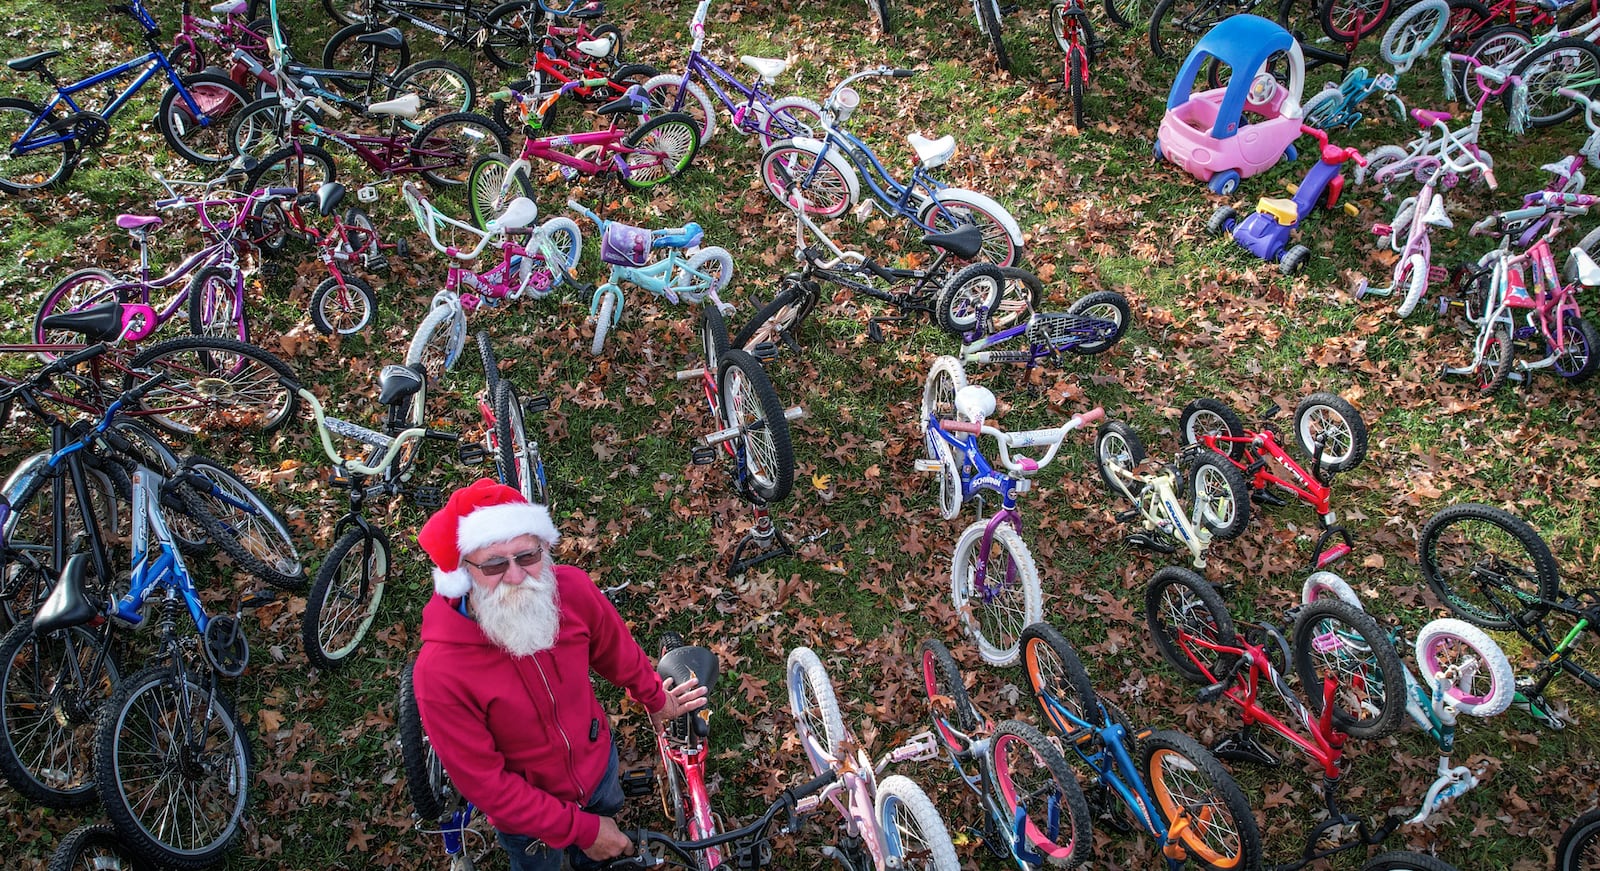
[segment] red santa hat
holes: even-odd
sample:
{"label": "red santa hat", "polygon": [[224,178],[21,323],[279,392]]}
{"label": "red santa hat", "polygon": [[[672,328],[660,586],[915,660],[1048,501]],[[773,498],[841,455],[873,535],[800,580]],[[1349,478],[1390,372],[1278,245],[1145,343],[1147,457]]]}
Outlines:
{"label": "red santa hat", "polygon": [[435,564],[433,574],[435,591],[447,598],[457,598],[470,592],[472,581],[461,561],[464,554],[523,535],[533,535],[552,547],[559,541],[559,534],[545,506],[528,502],[519,491],[491,479],[480,479],[469,486],[456,491],[444,506],[428,519],[418,535],[419,544]]}

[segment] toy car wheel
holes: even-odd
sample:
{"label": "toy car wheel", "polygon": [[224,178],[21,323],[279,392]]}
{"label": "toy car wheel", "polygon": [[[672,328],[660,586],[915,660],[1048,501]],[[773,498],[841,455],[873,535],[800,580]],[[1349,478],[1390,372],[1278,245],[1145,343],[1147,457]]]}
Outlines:
{"label": "toy car wheel", "polygon": [[1213,176],[1208,185],[1212,192],[1220,195],[1227,196],[1233,194],[1238,188],[1241,178],[1238,172],[1231,170],[1227,170]]}
{"label": "toy car wheel", "polygon": [[1279,266],[1282,272],[1287,275],[1294,275],[1311,255],[1307,246],[1297,245],[1288,249],[1283,255],[1279,262]]}
{"label": "toy car wheel", "polygon": [[1237,211],[1231,207],[1221,206],[1214,211],[1209,220],[1207,226],[1208,231],[1214,235],[1223,235],[1231,232],[1236,224],[1238,216]]}
{"label": "toy car wheel", "polygon": [[1154,141],[1153,148],[1153,156],[1156,162],[1160,162],[1164,160],[1164,153],[1159,139]]}
{"label": "toy car wheel", "polygon": [[1297,160],[1298,154],[1297,148],[1292,143],[1285,148],[1283,157],[1286,162],[1293,162]]}

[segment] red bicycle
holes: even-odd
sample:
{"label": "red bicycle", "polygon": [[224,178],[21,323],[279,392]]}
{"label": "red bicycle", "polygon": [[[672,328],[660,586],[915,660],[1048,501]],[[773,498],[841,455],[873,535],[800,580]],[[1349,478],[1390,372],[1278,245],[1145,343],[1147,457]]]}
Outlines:
{"label": "red bicycle", "polygon": [[[1275,871],[1292,871],[1346,850],[1383,843],[1402,820],[1393,815],[1375,829],[1340,810],[1337,793],[1344,767],[1344,748],[1348,738],[1379,738],[1398,728],[1406,702],[1404,667],[1388,636],[1370,616],[1347,603],[1325,596],[1293,612],[1292,645],[1272,623],[1248,623],[1240,636],[1219,592],[1203,579],[1185,568],[1170,567],[1157,571],[1146,590],[1147,624],[1162,657],[1189,681],[1205,685],[1197,695],[1202,703],[1225,697],[1240,707],[1244,726],[1210,748],[1223,759],[1277,766],[1280,759],[1257,740],[1253,732],[1258,725],[1287,739],[1322,767],[1326,819],[1312,829],[1299,860],[1275,866]],[[1263,684],[1270,685],[1290,712],[1300,721],[1300,730],[1280,720],[1258,702]],[[1319,850],[1331,828],[1353,826],[1358,838]],[[1289,685],[1285,673],[1291,661],[1308,696],[1304,703]]]}
{"label": "red bicycle", "polygon": [[[711,713],[709,694],[717,679],[718,659],[710,649],[698,646],[685,646],[682,638],[673,632],[662,637],[662,651],[656,670],[661,677],[673,679],[674,685],[681,685],[693,677],[708,690],[708,705],[663,724],[656,737],[660,766],[657,775],[664,815],[673,823],[672,836],[679,841],[700,841],[722,833],[722,821],[711,809],[706,783],[706,770],[709,758],[709,728]],[[721,849],[713,847],[702,852],[699,868],[707,871],[724,865]]]}
{"label": "red bicycle", "polygon": [[[377,308],[376,292],[366,280],[347,271],[350,266],[359,264],[366,271],[385,271],[388,267],[387,250],[405,257],[409,250],[405,238],[389,243],[382,242],[369,215],[359,205],[341,209],[347,191],[343,184],[331,181],[286,201],[272,200],[251,213],[263,231],[262,249],[272,255],[282,250],[293,235],[317,246],[317,255],[330,274],[314,288],[310,301],[312,322],[322,334],[356,334],[370,325]],[[307,208],[332,221],[332,226],[322,230],[307,213]]]}
{"label": "red bicycle", "polygon": [[[1258,430],[1247,430],[1239,417],[1227,404],[1212,398],[1200,398],[1185,406],[1180,421],[1180,434],[1185,445],[1200,445],[1227,457],[1249,480],[1254,501],[1276,506],[1287,504],[1271,488],[1284,489],[1312,507],[1317,513],[1322,530],[1317,542],[1311,570],[1320,570],[1351,552],[1353,545],[1348,531],[1339,524],[1331,507],[1332,475],[1355,467],[1365,458],[1369,433],[1357,410],[1348,402],[1335,394],[1321,392],[1305,397],[1294,410],[1294,434],[1301,451],[1312,461],[1309,471],[1287,453],[1270,424],[1264,422]],[[1279,412],[1274,403],[1262,410],[1262,418],[1270,418]]]}

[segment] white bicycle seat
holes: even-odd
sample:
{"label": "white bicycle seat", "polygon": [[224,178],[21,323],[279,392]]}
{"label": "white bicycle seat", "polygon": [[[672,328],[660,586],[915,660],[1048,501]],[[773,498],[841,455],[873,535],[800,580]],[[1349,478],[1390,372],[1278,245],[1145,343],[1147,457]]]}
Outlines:
{"label": "white bicycle seat", "polygon": [[746,55],[741,57],[742,62],[756,71],[761,77],[764,84],[773,84],[779,76],[783,74],[789,67],[789,62],[785,59],[772,59]]}
{"label": "white bicycle seat", "polygon": [[935,168],[945,163],[953,155],[956,146],[955,137],[948,135],[932,140],[927,139],[919,134],[913,133],[908,136],[907,140],[913,149],[919,161],[929,168]]}
{"label": "white bicycle seat", "polygon": [[954,402],[958,419],[970,422],[981,422],[993,414],[997,403],[995,395],[987,388],[977,385],[968,385],[957,392]]}
{"label": "white bicycle seat", "polygon": [[1424,217],[1424,222],[1431,226],[1443,229],[1449,229],[1453,227],[1453,223],[1446,213],[1442,197],[1435,196]]}
{"label": "white bicycle seat", "polygon": [[1583,285],[1589,287],[1600,286],[1600,267],[1582,248],[1574,247],[1571,251],[1564,271],[1570,276],[1574,276]]}
{"label": "white bicycle seat", "polygon": [[489,222],[487,229],[492,232],[513,229],[525,228],[533,224],[538,218],[538,208],[533,201],[525,197],[517,197],[508,206],[503,214]]}
{"label": "white bicycle seat", "polygon": [[224,2],[215,3],[209,7],[212,12],[220,15],[239,14],[245,14],[248,8],[248,0],[224,0]]}
{"label": "white bicycle seat", "polygon": [[369,114],[378,115],[390,115],[408,119],[416,117],[420,108],[420,97],[415,93],[409,93],[394,99],[371,104],[367,110]]}
{"label": "white bicycle seat", "polygon": [[1540,167],[1541,171],[1565,178],[1571,176],[1573,169],[1573,164],[1576,159],[1572,156],[1568,156],[1556,162],[1546,164]]}
{"label": "white bicycle seat", "polygon": [[610,54],[614,44],[613,36],[607,35],[595,39],[576,42],[576,48],[583,54],[597,58],[604,58]]}

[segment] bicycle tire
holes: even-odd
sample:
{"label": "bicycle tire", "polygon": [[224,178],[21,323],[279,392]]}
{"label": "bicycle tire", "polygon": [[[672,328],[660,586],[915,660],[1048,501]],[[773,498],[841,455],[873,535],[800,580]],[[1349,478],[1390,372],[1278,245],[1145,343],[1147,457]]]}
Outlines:
{"label": "bicycle tire", "polygon": [[704,88],[690,77],[674,73],[659,74],[641,85],[652,106],[663,113],[681,113],[692,118],[699,131],[699,144],[703,146],[711,140],[717,131],[717,116],[715,105]]}
{"label": "bicycle tire", "polygon": [[[436,305],[421,322],[408,347],[404,360],[406,365],[422,364],[427,377],[442,378],[444,373],[453,369],[456,361],[464,347],[465,325],[465,314],[456,303]],[[446,320],[452,322],[445,328]],[[457,342],[458,335],[462,341]]]}
{"label": "bicycle tire", "polygon": [[446,818],[448,778],[425,732],[414,690],[413,677],[415,660],[406,664],[400,676],[396,719],[399,736],[398,740],[406,782],[406,788],[418,819],[426,824]]}
{"label": "bicycle tire", "polygon": [[1304,689],[1309,709],[1320,715],[1323,708],[1323,678],[1330,669],[1340,675],[1333,700],[1333,722],[1340,731],[1357,738],[1372,739],[1387,735],[1400,725],[1407,702],[1404,665],[1383,629],[1368,614],[1336,598],[1322,598],[1302,608],[1296,620],[1291,648],[1295,671]]}
{"label": "bicycle tire", "polygon": [[999,268],[987,263],[977,262],[964,267],[939,289],[935,298],[935,322],[951,336],[961,339],[976,330],[989,312],[998,307],[1007,280]]}
{"label": "bicycle tire", "polygon": [[1084,107],[1087,71],[1090,62],[1083,48],[1075,45],[1066,52],[1064,63],[1064,83],[1072,110],[1073,125],[1081,131],[1084,126]]}
{"label": "bicycle tire", "polygon": [[961,865],[942,819],[926,793],[913,781],[903,775],[891,775],[879,783],[875,795],[875,809],[885,840],[885,851],[890,864],[906,868],[908,856],[917,856],[920,866],[932,871],[960,871]]}
{"label": "bicycle tire", "polygon": [[[1218,23],[1238,11],[1238,4],[1229,0],[1161,0],[1152,11],[1148,27],[1148,35],[1152,53],[1158,59],[1184,55],[1200,36]],[[1178,12],[1174,14],[1174,7],[1178,7]]]}
{"label": "bicycle tire", "polygon": [[[954,400],[957,393],[968,384],[962,363],[958,358],[946,354],[935,359],[925,379],[920,409],[919,426],[925,436],[931,431],[930,420],[953,420],[957,418]],[[937,458],[929,454],[928,459]]]}
{"label": "bicycle tire", "polygon": [[1545,339],[1547,353],[1556,359],[1553,367],[1557,374],[1571,383],[1582,383],[1592,378],[1600,364],[1600,332],[1589,319],[1568,314],[1561,327],[1563,348],[1558,352],[1549,339]]}
{"label": "bicycle tire", "polygon": [[777,142],[796,137],[808,137],[817,138],[823,127],[823,109],[814,101],[801,97],[791,96],[772,101],[766,106],[758,136],[763,152]]}
{"label": "bicycle tire", "polygon": [[246,184],[252,190],[270,187],[291,187],[301,193],[313,193],[325,183],[335,181],[337,174],[337,167],[331,155],[317,146],[304,144],[290,144],[261,158],[256,166],[248,172]]}
{"label": "bicycle tire", "polygon": [[734,336],[731,346],[750,352],[756,345],[767,343],[778,344],[785,340],[792,341],[806,318],[815,306],[818,297],[810,291],[812,286],[802,280],[786,281],[783,288],[772,301],[761,308]]}
{"label": "bicycle tire", "polygon": [[[1048,867],[1075,868],[1090,857],[1093,845],[1092,814],[1075,775],[1060,750],[1033,726],[1014,720],[1006,720],[999,725],[992,739],[991,749],[996,791],[1008,818],[1021,824],[1023,836],[1043,857]],[[1035,778],[1023,779],[1030,767],[1035,771]],[[1028,805],[1042,798],[1042,805]]]}
{"label": "bicycle tire", "polygon": [[968,753],[968,746],[962,743],[957,734],[971,735],[981,720],[963,684],[960,670],[947,647],[936,639],[925,639],[921,646],[921,658],[923,686],[934,725],[934,734],[948,751],[954,754]]}
{"label": "bicycle tire", "polygon": [[[279,97],[271,96],[256,100],[232,117],[228,127],[229,147],[235,153],[241,155],[263,155],[279,150],[292,143],[293,119],[308,114],[295,109],[286,109]],[[253,208],[264,204],[257,200]]]}
{"label": "bicycle tire", "polygon": [[182,469],[212,483],[231,500],[249,505],[249,510],[241,509],[195,487],[187,477],[181,477],[173,488],[189,515],[206,531],[209,541],[222,548],[243,570],[276,587],[293,591],[305,589],[307,581],[306,568],[285,522],[275,509],[221,463],[199,455],[193,455],[183,461]]}
{"label": "bicycle tire", "polygon": [[[377,303],[376,291],[365,280],[354,274],[326,277],[314,290],[310,302],[310,309],[313,325],[322,335],[356,335],[370,325],[375,315]],[[341,288],[340,277],[344,281]]]}
{"label": "bicycle tire", "polygon": [[500,379],[493,392],[497,448],[497,470],[503,483],[519,491],[530,503],[547,504],[547,498],[544,492],[539,471],[535,466],[537,459],[530,449],[523,418],[523,410],[515,387],[508,380]]}
{"label": "bicycle tire", "polygon": [[[1448,671],[1454,678],[1446,690],[1446,697],[1461,713],[1482,718],[1495,716],[1503,712],[1512,704],[1516,691],[1516,678],[1512,665],[1499,645],[1484,631],[1460,619],[1441,618],[1432,621],[1419,630],[1414,646],[1414,653],[1423,685],[1431,691],[1441,684],[1441,675]],[[1466,661],[1473,664],[1473,682],[1465,687],[1457,683],[1460,671],[1451,656],[1453,649],[1463,651]]]}
{"label": "bicycle tire", "polygon": [[1098,341],[1078,343],[1067,349],[1074,353],[1089,356],[1100,354],[1108,350],[1120,341],[1131,322],[1131,309],[1125,297],[1117,291],[1104,290],[1090,293],[1073,302],[1067,309],[1067,314],[1093,318],[1114,323],[1115,328],[1112,334]]}
{"label": "bicycle tire", "polygon": [[1015,220],[1004,207],[984,194],[960,188],[947,187],[938,191],[918,208],[917,221],[925,229],[941,233],[951,232],[967,224],[978,225],[983,235],[983,247],[974,259],[986,261],[1003,268],[1015,266],[1022,254],[1020,238],[1021,232]]}
{"label": "bicycle tire", "polygon": [[1404,297],[1396,309],[1397,316],[1404,318],[1413,313],[1426,291],[1428,283],[1428,260],[1420,253],[1414,253],[1404,261],[1392,286],[1396,290],[1404,289]]}
{"label": "bicycle tire", "polygon": [[480,360],[483,369],[486,387],[486,393],[492,400],[500,377],[496,357],[493,350],[491,337],[487,330],[480,330],[474,335],[479,352]]}
{"label": "bicycle tire", "polygon": [[[185,554],[200,555],[209,553],[212,548],[209,536],[197,518],[192,518],[173,488],[163,493],[158,505],[163,520],[179,549]],[[111,425],[125,439],[132,442],[143,458],[140,462],[149,461],[153,469],[168,479],[175,478],[182,470],[182,461],[155,432],[127,418],[117,417]],[[110,463],[108,469],[122,467]],[[131,500],[131,481],[128,486]]]}
{"label": "bicycle tire", "polygon": [[[376,20],[372,14],[375,3],[373,0],[325,0],[320,0],[323,9],[333,21],[342,26]],[[393,20],[394,14],[385,9],[381,20]],[[261,10],[253,9],[256,0],[252,0],[251,16],[258,14]]]}
{"label": "bicycle tire", "polygon": [[[1465,503],[1445,508],[1432,516],[1418,533],[1418,557],[1425,582],[1437,598],[1456,616],[1484,629],[1509,631],[1519,622],[1538,623],[1550,609],[1546,603],[1561,598],[1558,566],[1548,546],[1531,525],[1505,510],[1489,505]],[[1499,588],[1499,600],[1469,586],[1475,578]],[[1463,545],[1474,547],[1484,554],[1475,558],[1462,558]],[[1513,614],[1496,605],[1497,600],[1521,609]]]}
{"label": "bicycle tire", "polygon": [[1133,498],[1137,498],[1144,486],[1142,482],[1136,480],[1123,483],[1109,468],[1119,468],[1132,474],[1147,457],[1145,448],[1134,430],[1125,422],[1113,420],[1105,423],[1098,429],[1096,437],[1096,459],[1101,478],[1110,493],[1114,495],[1123,494],[1125,486]]}
{"label": "bicycle tire", "polygon": [[[119,681],[118,658],[107,652],[103,671],[93,683],[93,690],[77,687],[72,674],[64,674],[69,659],[86,672],[100,655],[101,641],[85,627],[77,626],[46,634],[35,633],[30,620],[14,624],[0,640],[0,773],[13,789],[30,802],[55,809],[83,808],[97,801],[91,739],[99,709],[112,696]],[[70,697],[57,698],[64,687],[70,687]]]}
{"label": "bicycle tire", "polygon": [[[813,140],[802,138],[779,141],[763,153],[759,168],[760,176],[769,193],[787,207],[792,207],[786,197],[790,185],[808,176],[811,180],[801,191],[807,213],[826,219],[839,217],[856,204],[860,197],[859,177],[854,167],[833,148],[824,149]],[[819,159],[823,165],[813,170]]]}
{"label": "bicycle tire", "polygon": [[133,357],[129,364],[135,371],[169,374],[169,380],[139,399],[139,415],[149,415],[157,425],[183,438],[202,430],[257,428],[264,432],[274,432],[294,419],[299,400],[297,393],[286,385],[297,382],[292,369],[278,357],[257,346],[234,340],[214,337],[180,337],[157,343]]}
{"label": "bicycle tire", "polygon": [[[76,137],[28,151],[37,159],[25,162],[20,154],[0,165],[0,191],[15,195],[25,194],[38,190],[64,185],[71,179],[81,148]],[[22,134],[37,124],[43,129],[54,123],[43,107],[30,101],[14,98],[0,98],[0,145],[9,150]]]}
{"label": "bicycle tire", "polygon": [[785,409],[758,361],[746,352],[730,349],[719,359],[717,384],[723,427],[740,429],[743,448],[740,453],[744,467],[743,477],[751,492],[764,503],[778,502],[788,496],[793,484],[795,461]]}
{"label": "bicycle tire", "polygon": [[1362,609],[1360,598],[1348,582],[1332,571],[1318,571],[1313,573],[1303,582],[1301,592],[1301,604],[1307,604],[1328,597],[1335,598]]}
{"label": "bicycle tire", "polygon": [[[706,306],[701,309],[699,333],[702,353],[706,361],[706,370],[713,373],[717,371],[721,358],[730,348],[725,319],[720,310],[713,306]],[[716,400],[720,407],[720,396]],[[718,425],[722,423],[719,418]]]}
{"label": "bicycle tire", "polygon": [[882,35],[891,36],[894,31],[894,25],[891,8],[889,4],[890,0],[867,0],[867,4],[878,24]]}
{"label": "bicycle tire", "polygon": [[951,598],[963,627],[976,643],[980,655],[989,665],[1008,666],[1016,662],[1020,652],[1021,634],[1026,627],[1043,619],[1042,591],[1034,558],[1018,533],[1008,524],[994,526],[988,563],[985,567],[985,590],[975,589],[979,548],[987,534],[988,524],[980,520],[966,528],[956,542],[951,567]]}
{"label": "bicycle tire", "polygon": [[[732,255],[725,249],[719,246],[711,246],[702,249],[691,256],[685,265],[674,274],[671,288],[681,296],[691,302],[700,302],[708,295],[714,296],[727,287],[732,277],[735,267]],[[706,276],[702,280],[698,275]]]}
{"label": "bicycle tire", "polygon": [[1509,325],[1501,323],[1493,325],[1483,349],[1483,354],[1473,372],[1477,389],[1481,395],[1490,395],[1498,391],[1508,379],[1515,362],[1515,349],[1512,332]]}
{"label": "bicycle tire", "polygon": [[1103,7],[1108,17],[1117,25],[1124,30],[1129,29],[1140,23],[1148,23],[1150,15],[1146,10],[1146,0],[1103,0]]}
{"label": "bicycle tire", "polygon": [[1179,435],[1183,446],[1199,445],[1237,461],[1243,461],[1247,444],[1240,442],[1218,442],[1210,446],[1202,439],[1209,435],[1219,438],[1245,439],[1247,435],[1243,422],[1227,403],[1208,397],[1202,397],[1192,401],[1183,408],[1179,423]]}
{"label": "bicycle tire", "polygon": [[229,138],[232,116],[244,110],[251,102],[251,96],[227,76],[214,73],[200,73],[181,76],[179,80],[208,120],[202,124],[191,114],[188,105],[181,99],[177,86],[170,86],[162,96],[155,124],[174,152],[193,165],[209,166],[226,162],[234,156]]}
{"label": "bicycle tire", "polygon": [[1231,540],[1243,534],[1250,519],[1250,486],[1239,469],[1226,457],[1211,451],[1201,451],[1189,471],[1188,482],[1191,499],[1206,499],[1199,513],[1201,523],[1219,540]]}
{"label": "bicycle tire", "polygon": [[1157,729],[1144,737],[1140,746],[1140,768],[1154,801],[1170,832],[1184,816],[1189,820],[1178,835],[1191,859],[1210,869],[1260,868],[1262,846],[1260,833],[1248,800],[1228,771],[1209,750],[1183,733]]}
{"label": "bicycle tire", "polygon": [[1414,62],[1427,54],[1443,35],[1449,23],[1451,9],[1446,0],[1423,0],[1401,11],[1392,21],[1380,40],[1380,55],[1387,62],[1397,66]]}
{"label": "bicycle tire", "polygon": [[[250,755],[248,741],[228,699],[185,674],[183,688],[177,687],[172,664],[153,666],[123,681],[102,713],[95,741],[97,788],[109,818],[128,847],[151,862],[189,871],[196,871],[219,863],[242,831],[243,812],[248,802]],[[139,780],[129,775],[135,759],[123,763],[124,742],[138,736],[148,736],[153,749],[180,753],[184,739],[170,735],[174,711],[181,716],[182,699],[201,703],[203,709],[187,715],[203,717],[208,729],[199,746],[222,749],[217,763],[184,765],[172,757],[150,763],[159,771],[184,782],[182,790],[169,801],[140,805],[124,790],[123,779]],[[201,788],[218,785],[223,799],[212,804],[224,814],[197,845],[186,847],[162,841],[162,834],[146,824],[147,814],[168,815],[173,801],[198,799]],[[198,822],[209,805],[200,805],[188,818]],[[131,717],[147,721],[126,729]],[[145,695],[156,696],[154,701],[144,702]],[[195,771],[204,771],[205,777],[195,778]],[[157,694],[168,695],[165,705]]]}
{"label": "bicycle tire", "polygon": [[539,4],[533,0],[514,0],[493,7],[484,18],[484,29],[481,48],[485,56],[498,68],[505,70],[525,67],[531,63],[529,55],[544,36],[545,17]]}
{"label": "bicycle tire", "polygon": [[[1527,100],[1527,127],[1539,129],[1562,123],[1580,111],[1578,103],[1556,93],[1563,88],[1573,88],[1591,97],[1600,91],[1600,48],[1582,38],[1566,37],[1548,42],[1534,49],[1513,69],[1512,75],[1522,80],[1526,88]],[[1511,88],[1501,97],[1509,110],[1514,102]]]}
{"label": "bicycle tire", "polygon": [[[1483,64],[1509,71],[1514,69],[1533,49],[1533,37],[1523,28],[1517,25],[1503,24],[1480,31],[1470,48],[1464,53],[1476,58]],[[1476,77],[1466,65],[1458,65],[1455,73],[1463,102],[1475,106],[1481,93]]]}
{"label": "bicycle tire", "polygon": [[152,871],[151,866],[128,850],[116,833],[115,828],[107,823],[80,825],[62,838],[46,867],[46,871],[110,871],[114,869],[131,869],[135,871]]}
{"label": "bicycle tire", "polygon": [[245,315],[243,294],[236,291],[234,270],[226,267],[212,266],[198,272],[189,283],[187,302],[190,332],[197,336],[234,339],[249,343],[248,322]]}
{"label": "bicycle tire", "polygon": [[487,229],[489,222],[501,215],[513,200],[519,197],[534,199],[534,189],[526,173],[520,169],[511,170],[512,160],[504,154],[496,153],[479,157],[473,165],[468,178],[468,196],[473,224],[480,229]]}
{"label": "bicycle tire", "polygon": [[1435,857],[1410,851],[1388,851],[1371,858],[1361,867],[1361,871],[1458,871],[1455,867]]}
{"label": "bicycle tire", "polygon": [[633,151],[621,155],[627,170],[623,175],[623,184],[636,190],[642,190],[673,179],[682,174],[693,160],[701,144],[699,129],[691,117],[680,113],[667,113],[654,116],[626,135],[621,143]]}
{"label": "bicycle tire", "polygon": [[582,253],[582,234],[576,222],[564,216],[557,216],[542,223],[538,229],[537,237],[543,240],[538,249],[542,253],[536,256],[542,258],[545,277],[535,280],[529,279],[528,292],[537,299],[548,296],[556,287],[572,279]]}
{"label": "bicycle tire", "polygon": [[821,754],[838,759],[846,736],[833,685],[819,657],[810,648],[801,646],[790,651],[786,667],[786,680],[791,712],[795,719],[797,736],[816,774],[830,771],[833,767]]}
{"label": "bicycle tire", "polygon": [[1475,39],[1493,23],[1494,16],[1485,4],[1476,0],[1447,0],[1450,11],[1443,39],[1452,45],[1460,47]]}
{"label": "bicycle tire", "polygon": [[[84,268],[73,272],[56,283],[46,294],[33,322],[33,341],[39,344],[75,344],[83,341],[84,337],[80,332],[65,330],[45,330],[43,320],[51,315],[83,310],[118,299],[123,282],[111,273],[101,268]],[[57,355],[46,352],[37,355],[47,362],[54,360]]]}
{"label": "bicycle tire", "polygon": [[417,94],[420,99],[419,113],[406,121],[407,126],[422,125],[444,114],[471,112],[475,103],[477,94],[472,75],[460,66],[443,59],[430,59],[407,65],[389,82],[388,99],[395,99],[409,92]]}
{"label": "bicycle tire", "polygon": [[1600,847],[1600,809],[1589,811],[1579,817],[1564,831],[1556,851],[1556,871],[1589,871],[1594,867],[1585,857],[1592,857]]}
{"label": "bicycle tire", "polygon": [[[1339,89],[1328,87],[1307,97],[1302,107],[1303,119],[1306,124],[1325,130],[1335,129],[1339,126],[1350,126],[1344,110],[1345,96]],[[1226,227],[1218,226],[1211,231],[1218,235],[1228,231]]]}
{"label": "bicycle tire", "polygon": [[1368,430],[1358,411],[1348,401],[1334,393],[1316,392],[1302,399],[1294,413],[1295,440],[1303,454],[1309,459],[1314,457],[1319,435],[1324,439],[1325,445],[1321,462],[1324,467],[1335,472],[1347,471],[1359,465],[1365,457],[1368,447]]}
{"label": "bicycle tire", "polygon": [[[357,42],[357,37],[386,30],[390,25],[368,20],[357,20],[348,23],[334,33],[325,44],[321,56],[323,69],[372,72],[375,76],[391,80],[412,63],[409,41],[403,40],[397,48],[391,49]],[[334,89],[352,97],[368,90],[377,81],[332,75],[329,80]]]}
{"label": "bicycle tire", "polygon": [[[380,530],[370,527],[366,530],[356,526],[345,533],[334,546],[320,569],[308,595],[302,628],[302,640],[310,664],[325,670],[337,670],[353,655],[372,627],[381,604],[391,565],[391,550],[386,537]],[[349,605],[332,611],[331,606],[344,603]]]}
{"label": "bicycle tire", "polygon": [[1318,9],[1318,19],[1322,30],[1331,39],[1338,43],[1346,44],[1355,43],[1361,38],[1370,34],[1383,24],[1389,14],[1390,0],[1322,0]]}
{"label": "bicycle tire", "polygon": [[[472,170],[479,158],[487,154],[505,154],[510,149],[508,133],[490,118],[473,112],[455,112],[438,117],[418,130],[411,141],[409,161],[413,167],[429,167],[420,171],[423,179],[436,188],[466,187]],[[436,159],[426,152],[442,152],[447,156]],[[437,165],[439,159],[448,161],[442,165]]]}
{"label": "bicycle tire", "polygon": [[1158,570],[1151,578],[1145,591],[1145,613],[1147,626],[1161,656],[1188,681],[1198,684],[1212,684],[1227,668],[1234,655],[1214,651],[1187,640],[1190,636],[1220,646],[1231,647],[1236,644],[1235,629],[1225,602],[1214,587],[1194,572],[1182,567],[1171,566]]}
{"label": "bicycle tire", "polygon": [[1029,687],[1044,719],[1066,740],[1081,747],[1084,740],[1095,741],[1099,738],[1080,734],[1082,727],[1059,711],[1057,707],[1065,708],[1073,716],[1087,724],[1087,728],[1097,731],[1107,725],[1106,713],[1094,688],[1093,683],[1074,648],[1061,632],[1047,622],[1037,622],[1026,627],[1022,635],[1022,660]]}
{"label": "bicycle tire", "polygon": [[998,7],[998,0],[973,0],[981,32],[988,38],[994,54],[997,65],[1001,70],[1010,71],[1010,59],[1003,38],[1002,14]]}
{"label": "bicycle tire", "polygon": [[615,285],[605,285],[598,291],[599,303],[593,318],[595,331],[591,343],[591,355],[598,356],[602,353],[607,336],[619,315],[618,301],[621,295]]}

